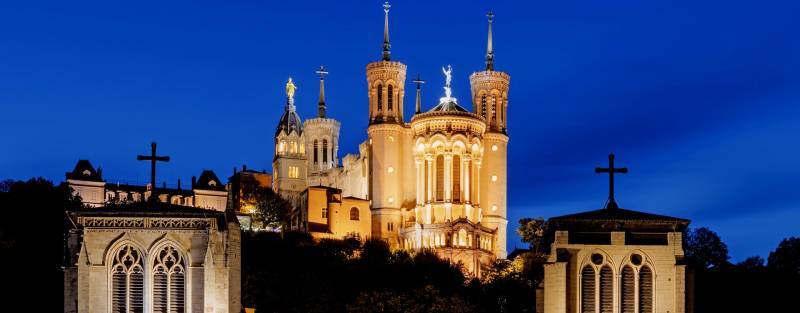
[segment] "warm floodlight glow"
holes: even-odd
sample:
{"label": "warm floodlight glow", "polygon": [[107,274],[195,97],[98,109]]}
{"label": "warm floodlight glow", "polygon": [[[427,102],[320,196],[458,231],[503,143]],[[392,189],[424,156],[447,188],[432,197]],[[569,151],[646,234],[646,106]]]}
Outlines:
{"label": "warm floodlight glow", "polygon": [[491,150],[493,151],[497,151],[498,149],[497,145],[492,145]]}
{"label": "warm floodlight glow", "polygon": [[497,176],[495,175],[494,174],[491,178],[492,182],[498,181],[497,180]]}
{"label": "warm floodlight glow", "polygon": [[388,167],[387,171],[389,172],[387,173],[392,173],[394,172],[394,168],[392,167]]}

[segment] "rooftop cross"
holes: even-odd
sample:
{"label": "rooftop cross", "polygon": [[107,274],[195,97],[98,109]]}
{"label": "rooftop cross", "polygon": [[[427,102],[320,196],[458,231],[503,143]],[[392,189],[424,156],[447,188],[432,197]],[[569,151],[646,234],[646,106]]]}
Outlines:
{"label": "rooftop cross", "polygon": [[617,209],[618,206],[615,200],[614,191],[614,174],[619,173],[623,174],[628,173],[628,169],[626,167],[620,168],[614,168],[614,162],[615,156],[613,153],[609,155],[609,168],[601,168],[599,167],[595,169],[596,173],[609,173],[609,196],[605,209]]}
{"label": "rooftop cross", "polygon": [[156,199],[152,197],[155,195],[156,183],[156,161],[167,162],[171,161],[169,156],[157,156],[156,152],[157,146],[156,142],[151,142],[151,155],[148,156],[144,155],[138,155],[136,160],[145,160],[151,162],[151,184],[150,182],[151,190],[151,199]]}
{"label": "rooftop cross", "polygon": [[320,78],[320,92],[318,104],[318,114],[320,118],[325,118],[326,114],[325,94],[324,91],[324,77],[329,73],[325,70],[324,66],[320,66],[320,68],[316,72]]}
{"label": "rooftop cross", "polygon": [[385,62],[390,60],[390,47],[391,47],[389,39],[389,27],[388,16],[389,10],[391,6],[387,0],[383,6],[385,14],[384,33],[383,54],[382,58]]}
{"label": "rooftop cross", "polygon": [[420,113],[421,111],[421,97],[420,99],[421,91],[421,85],[425,83],[425,81],[421,79],[420,74],[418,74],[416,80],[412,81],[417,85],[416,107],[415,113]]}

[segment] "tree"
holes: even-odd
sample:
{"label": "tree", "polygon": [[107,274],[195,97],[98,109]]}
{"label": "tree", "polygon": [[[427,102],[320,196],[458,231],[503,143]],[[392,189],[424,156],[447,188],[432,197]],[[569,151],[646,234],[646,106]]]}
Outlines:
{"label": "tree", "polygon": [[796,274],[800,275],[800,238],[794,237],[783,239],[774,252],[771,252],[768,258],[768,267],[772,270],[779,272]]}
{"label": "tree", "polygon": [[704,269],[712,267],[717,267],[726,263],[729,258],[727,246],[716,233],[705,227],[688,230],[685,235],[685,245],[686,257],[693,265]]}
{"label": "tree", "polygon": [[765,263],[763,258],[759,256],[752,256],[742,261],[737,264],[737,267],[744,271],[753,272],[762,271],[765,267]]}
{"label": "tree", "polygon": [[266,188],[258,188],[255,193],[255,210],[252,217],[255,222],[261,225],[261,227],[269,229],[279,229],[289,224],[289,222],[291,211],[291,207],[290,203],[275,193],[272,189]]}
{"label": "tree", "polygon": [[539,251],[540,246],[542,237],[543,237],[546,224],[544,219],[540,217],[536,218],[522,218],[519,222],[520,224],[517,232],[523,240],[521,241],[528,243],[531,247],[531,251]]}

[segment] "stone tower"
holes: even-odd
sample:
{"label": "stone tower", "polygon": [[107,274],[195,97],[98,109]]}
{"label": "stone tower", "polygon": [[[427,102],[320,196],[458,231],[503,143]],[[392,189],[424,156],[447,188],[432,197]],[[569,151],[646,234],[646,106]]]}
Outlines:
{"label": "stone tower", "polygon": [[[366,69],[369,94],[369,121],[368,134],[370,146],[370,199],[372,203],[373,228],[372,233],[374,237],[385,239],[394,247],[397,243],[397,231],[399,227],[401,206],[406,199],[403,183],[405,167],[413,162],[404,162],[402,155],[403,151],[410,151],[410,131],[404,127],[403,112],[404,86],[407,65],[390,59],[390,52],[388,15],[390,6],[387,1],[384,5],[384,36],[382,60],[367,64]],[[413,184],[408,184],[411,190],[413,193]]]}
{"label": "stone tower", "polygon": [[287,103],[283,114],[278,124],[275,135],[275,155],[273,161],[273,189],[280,195],[291,202],[295,208],[300,194],[307,187],[306,176],[306,157],[303,133],[302,121],[296,111],[294,103],[294,98],[295,86],[290,77],[286,85],[287,99]]}
{"label": "stone tower", "polygon": [[492,26],[494,13],[488,12],[488,37],[485,70],[473,73],[470,77],[473,107],[473,112],[484,118],[486,122],[487,128],[484,138],[484,146],[485,150],[480,168],[480,207],[484,210],[482,224],[490,228],[496,228],[498,235],[494,249],[495,255],[499,258],[505,258],[507,253],[506,248],[507,214],[507,149],[509,138],[507,132],[507,112],[510,77],[507,73],[494,70],[494,54],[492,36]]}
{"label": "stone tower", "polygon": [[305,151],[308,151],[307,162],[307,167],[309,180],[309,184],[325,185],[318,179],[315,181],[311,176],[318,176],[333,168],[337,167],[339,162],[338,155],[339,142],[340,122],[326,116],[326,106],[324,86],[324,76],[329,73],[321,66],[316,73],[320,75],[320,92],[318,104],[318,117],[306,120],[303,124],[303,136],[305,139]]}

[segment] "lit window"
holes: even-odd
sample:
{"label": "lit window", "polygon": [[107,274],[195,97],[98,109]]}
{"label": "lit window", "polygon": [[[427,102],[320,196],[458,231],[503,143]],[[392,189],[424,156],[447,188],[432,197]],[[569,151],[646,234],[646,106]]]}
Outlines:
{"label": "lit window", "polygon": [[387,171],[389,172],[387,173],[392,173],[394,172],[394,168],[392,167],[388,167]]}
{"label": "lit window", "polygon": [[389,142],[394,142],[394,137],[392,136],[388,136],[387,139]]}
{"label": "lit window", "polygon": [[298,178],[299,176],[299,168],[295,166],[289,166],[288,171],[288,177],[291,178]]}
{"label": "lit window", "polygon": [[392,203],[394,202],[394,198],[393,197],[389,197],[387,200],[388,203]]}
{"label": "lit window", "polygon": [[350,220],[359,220],[359,211],[357,207],[352,207],[350,210],[349,215],[350,213]]}
{"label": "lit window", "polygon": [[491,211],[496,211],[497,209],[497,207],[498,206],[494,205],[491,207]]}

